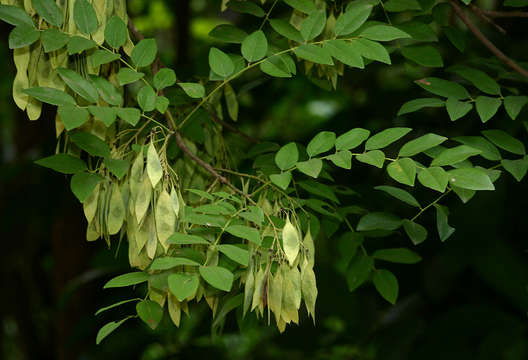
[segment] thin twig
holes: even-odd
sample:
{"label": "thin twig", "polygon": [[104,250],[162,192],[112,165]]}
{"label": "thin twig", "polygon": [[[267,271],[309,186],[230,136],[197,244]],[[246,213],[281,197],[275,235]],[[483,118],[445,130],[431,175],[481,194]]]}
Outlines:
{"label": "thin twig", "polygon": [[523,68],[497,48],[492,42],[485,37],[482,33],[470,20],[462,9],[454,0],[450,0],[450,3],[455,13],[481,43],[489,49],[498,59],[511,68],[523,76],[528,79],[528,71]]}
{"label": "thin twig", "polygon": [[486,15],[483,10],[473,4],[470,3],[469,6],[472,12],[484,21],[490,24],[496,28],[497,30],[503,34],[506,34],[506,30],[505,30],[500,26],[494,22],[491,18]]}
{"label": "thin twig", "polygon": [[489,17],[494,18],[511,18],[513,17],[528,18],[528,12],[518,11],[504,11],[484,10],[481,11]]}

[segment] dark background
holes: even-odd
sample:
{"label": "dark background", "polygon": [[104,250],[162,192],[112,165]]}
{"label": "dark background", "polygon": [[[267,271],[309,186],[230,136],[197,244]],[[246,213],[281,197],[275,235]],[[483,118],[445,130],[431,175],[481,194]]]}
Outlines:
{"label": "dark background", "polygon": [[[503,173],[494,192],[481,192],[465,205],[453,194],[443,202],[451,208],[450,224],[458,230],[446,243],[440,243],[435,232],[434,211],[425,213],[421,222],[429,228],[429,239],[415,249],[424,257],[418,265],[386,265],[400,280],[400,298],[395,306],[388,305],[369,284],[350,294],[340,270],[345,257],[338,236],[317,241],[316,272],[319,290],[316,327],[303,312],[300,326],[291,326],[280,336],[274,326],[251,318],[240,324],[232,314],[221,337],[210,337],[211,314],[203,304],[197,306],[177,330],[166,317],[155,332],[139,321],[129,321],[97,347],[94,342],[97,331],[104,323],[134,312],[133,304],[95,318],[95,310],[127,297],[127,291],[102,290],[105,281],[128,268],[126,247],[107,249],[103,242],[87,243],[84,239],[85,223],[80,204],[70,192],[68,178],[36,166],[32,161],[55,152],[54,110],[46,107],[40,120],[31,122],[15,106],[10,95],[15,66],[6,42],[10,27],[0,24],[0,65],[4,72],[0,87],[0,320],[0,359],[185,359],[189,358],[248,359],[528,359],[528,277],[526,216],[528,187]],[[356,126],[376,131],[393,126],[410,126],[420,133],[435,132],[446,136],[477,135],[484,127],[474,112],[453,124],[443,109],[424,110],[403,118],[394,117],[402,103],[425,94],[411,82],[426,75],[449,76],[440,71],[425,70],[405,63],[399,54],[392,55],[394,66],[370,65],[364,71],[347,69],[335,93],[314,86],[303,74],[303,66],[298,67],[299,76],[291,80],[273,80],[254,71],[235,84],[241,105],[239,127],[256,137],[284,143],[291,140],[306,143],[318,130],[331,129],[339,134]],[[129,0],[130,14],[144,34],[157,37],[164,62],[171,64],[181,80],[196,80],[192,74],[207,75],[207,52],[212,43],[206,34],[221,18],[251,30],[254,18],[228,13],[220,14],[218,1]],[[412,216],[412,209],[388,200],[371,188],[389,181],[385,173],[354,162],[352,170],[336,174],[335,178],[363,194],[355,201],[372,209],[386,209]],[[478,24],[505,52],[518,59],[527,59],[526,19],[500,21],[509,34],[505,37],[482,24]],[[487,57],[487,51],[468,34],[468,50],[462,55],[441,36],[438,46],[447,65],[469,61],[476,55]],[[528,120],[528,111],[524,110],[516,121],[510,121],[502,108],[485,128],[503,128],[526,140],[523,122]],[[366,248],[413,246],[405,236],[367,240]],[[432,200],[429,193],[418,191],[416,196],[425,203]],[[278,6],[277,13],[287,9]]]}

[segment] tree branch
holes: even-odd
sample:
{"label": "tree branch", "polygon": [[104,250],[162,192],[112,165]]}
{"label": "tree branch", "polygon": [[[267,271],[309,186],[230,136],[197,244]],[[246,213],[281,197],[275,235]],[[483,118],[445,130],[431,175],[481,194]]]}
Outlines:
{"label": "tree branch", "polygon": [[491,18],[511,18],[513,17],[528,18],[528,12],[518,11],[504,11],[484,10],[480,10],[486,15]]}
{"label": "tree branch", "polygon": [[506,32],[502,27],[497,24],[489,17],[485,14],[483,10],[471,3],[468,5],[472,12],[484,21],[495,27],[497,30],[503,34],[506,34]]}
{"label": "tree branch", "polygon": [[[169,109],[168,108],[165,114],[170,130],[174,134],[177,146],[190,158],[201,167],[214,177],[221,183],[226,185],[234,191],[245,196],[248,196],[237,188],[225,177],[220,174],[209,164],[193,153],[185,143],[184,139],[175,127],[174,119]],[[129,17],[128,24],[128,28],[137,40],[141,40],[145,38],[135,26]],[[152,72],[154,75],[163,65],[158,56],[151,66]]]}
{"label": "tree branch", "polygon": [[528,79],[528,71],[523,68],[497,48],[492,42],[485,37],[482,33],[471,21],[466,14],[462,9],[454,0],[450,0],[450,4],[456,14],[461,20],[481,43],[489,49],[498,59],[511,68],[523,76]]}

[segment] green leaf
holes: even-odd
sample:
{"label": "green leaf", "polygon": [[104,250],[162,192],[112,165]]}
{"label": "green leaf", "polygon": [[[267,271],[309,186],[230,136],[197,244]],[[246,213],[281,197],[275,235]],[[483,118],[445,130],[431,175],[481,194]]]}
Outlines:
{"label": "green leaf", "polygon": [[488,175],[482,170],[475,168],[460,168],[458,169],[454,169],[447,172],[449,176],[449,182],[454,185],[461,188],[471,190],[481,191],[482,190],[494,190],[495,188]]}
{"label": "green leaf", "polygon": [[355,128],[341,135],[336,139],[335,144],[336,150],[350,150],[355,148],[365,141],[370,135],[370,131],[365,129],[359,128]]}
{"label": "green leaf", "polygon": [[122,159],[118,159],[106,158],[105,160],[105,164],[110,172],[116,176],[120,181],[126,173],[127,173],[130,166],[130,162],[127,160]]}
{"label": "green leaf", "polygon": [[259,65],[261,71],[267,74],[275,77],[284,78],[288,78],[292,76],[291,72],[283,58],[286,55],[275,55],[267,58]]}
{"label": "green leaf", "polygon": [[135,301],[141,300],[142,299],[135,298],[133,299],[131,299],[120,301],[111,305],[98,309],[97,312],[93,315],[97,315],[96,316],[108,310],[115,308],[124,304],[129,303]]}
{"label": "green leaf", "polygon": [[382,151],[378,150],[374,150],[362,154],[356,155],[356,159],[361,162],[364,163],[381,168],[382,168],[385,160],[385,155]]}
{"label": "green leaf", "polygon": [[307,14],[309,14],[315,11],[317,9],[316,8],[312,0],[284,0],[284,2],[293,8]]}
{"label": "green leaf", "polygon": [[73,156],[66,154],[57,154],[55,155],[37,160],[35,163],[41,166],[46,167],[58,172],[66,174],[74,174],[88,169],[83,160]]}
{"label": "green leaf", "polygon": [[137,100],[139,105],[144,112],[149,112],[154,110],[155,109],[156,101],[156,94],[153,88],[149,85],[146,85],[140,89],[137,96]]}
{"label": "green leaf", "polygon": [[352,33],[358,29],[367,20],[371,13],[373,8],[373,4],[362,4],[357,6],[352,9],[341,14],[338,18],[335,24],[334,31],[337,36],[341,36],[348,35]]}
{"label": "green leaf", "polygon": [[248,226],[242,225],[230,225],[224,230],[228,233],[232,235],[240,238],[245,239],[257,245],[260,245],[262,240],[259,231],[256,229]]}
{"label": "green leaf", "polygon": [[494,98],[486,96],[478,96],[475,101],[476,105],[476,109],[479,116],[482,122],[485,123],[495,115],[502,103],[501,98]]}
{"label": "green leaf", "polygon": [[102,341],[103,340],[127,320],[129,319],[128,317],[122,320],[108,323],[103,326],[98,332],[96,338],[96,345],[99,345]]}
{"label": "green leaf", "polygon": [[119,16],[114,15],[107,21],[106,26],[104,32],[104,37],[106,42],[114,49],[118,49],[126,43],[128,31],[127,33],[127,26]]}
{"label": "green leaf", "polygon": [[282,170],[286,170],[292,168],[297,162],[299,158],[299,154],[298,152],[297,145],[293,142],[291,142],[281,147],[281,149],[276,153],[275,158],[275,162],[278,167]]}
{"label": "green leaf", "polygon": [[467,37],[465,32],[457,28],[450,26],[444,26],[443,29],[444,34],[445,34],[448,39],[453,45],[456,48],[462,53],[465,51],[466,47],[466,37]]}
{"label": "green leaf", "polygon": [[99,98],[97,90],[93,84],[87,80],[77,73],[69,69],[63,68],[58,68],[57,71],[62,79],[72,90],[83,98],[90,103],[97,103]]}
{"label": "green leaf", "polygon": [[447,98],[453,98],[457,100],[461,100],[466,99],[471,97],[464,87],[457,83],[433,77],[428,77],[423,79],[415,81],[415,83],[427,91],[439,96]]}
{"label": "green leaf", "polygon": [[89,35],[93,33],[97,30],[98,25],[98,21],[97,16],[93,7],[87,0],[75,0],[73,12],[75,22],[78,28],[81,32]]}
{"label": "green leaf", "polygon": [[235,70],[235,66],[233,62],[229,56],[220,50],[212,46],[209,53],[209,64],[212,71],[222,77],[226,78],[232,74]]}
{"label": "green leaf", "polygon": [[127,85],[128,84],[133,83],[143,78],[145,74],[141,72],[138,72],[129,68],[124,67],[119,70],[119,71],[117,75],[117,79],[118,79],[121,86]]}
{"label": "green leaf", "polygon": [[189,259],[180,257],[171,257],[167,256],[165,257],[161,257],[154,259],[148,270],[158,271],[167,270],[179,266],[199,266],[199,263]]}
{"label": "green leaf", "polygon": [[272,28],[279,34],[286,38],[300,43],[303,42],[303,38],[300,32],[289,23],[287,21],[280,19],[270,19],[269,22]]}
{"label": "green leaf", "polygon": [[397,115],[400,116],[405,114],[414,112],[426,107],[441,107],[445,105],[445,103],[443,100],[436,98],[419,98],[407,102],[403,104],[399,110]]}
{"label": "green leaf", "polygon": [[[374,272],[373,281],[376,289],[381,296],[390,303],[394,305],[398,297],[399,288],[397,279],[390,271],[383,269],[378,269]],[[389,0],[389,2],[397,0]]]}
{"label": "green leaf", "polygon": [[322,131],[317,134],[308,144],[306,149],[309,157],[312,157],[328,151],[334,147],[336,139],[335,133],[327,131]]}
{"label": "green leaf", "polygon": [[376,250],[372,255],[373,258],[376,259],[395,263],[410,264],[414,264],[420,262],[422,259],[418,254],[406,248],[390,248],[388,249],[384,249]]}
{"label": "green leaf", "polygon": [[167,68],[163,68],[158,71],[154,77],[154,85],[157,90],[161,90],[171,86],[175,84],[177,80],[176,74],[175,74],[174,70]]}
{"label": "green leaf", "polygon": [[394,26],[405,32],[411,36],[413,40],[418,41],[435,42],[439,40],[435,32],[430,25],[429,25],[417,20],[412,20]]}
{"label": "green leaf", "polygon": [[528,103],[528,96],[506,96],[504,99],[504,105],[506,110],[508,114],[512,119],[513,120],[515,120],[524,106]]}
{"label": "green leaf", "polygon": [[123,102],[123,97],[121,93],[114,86],[111,82],[103,78],[98,76],[90,75],[90,78],[96,87],[101,98],[106,102],[111,105],[120,106]]}
{"label": "green leaf", "polygon": [[369,277],[374,267],[374,259],[362,253],[358,253],[357,255],[353,257],[347,269],[346,274],[346,278],[349,290],[349,291],[353,291],[363,284]]}
{"label": "green leaf", "polygon": [[481,150],[473,148],[469,146],[465,145],[459,145],[459,146],[443,150],[439,155],[435,157],[431,163],[431,166],[444,166],[453,165],[463,161],[473,156],[479,155],[481,152]]}
{"label": "green leaf", "polygon": [[156,99],[156,104],[155,106],[157,111],[158,111],[162,114],[164,114],[166,111],[170,103],[169,99],[167,97],[163,96],[157,96]]}
{"label": "green leaf", "polygon": [[402,189],[396,187],[390,186],[376,186],[374,189],[382,191],[392,196],[397,199],[410,205],[413,206],[420,208],[420,205],[416,198],[408,192]]}
{"label": "green leaf", "polygon": [[70,134],[70,140],[80,148],[88,153],[93,156],[108,157],[110,154],[110,149],[108,145],[102,140],[98,137],[92,134],[85,132],[77,131]]}
{"label": "green leaf", "polygon": [[178,84],[190,98],[201,98],[205,96],[205,89],[202,84],[196,83],[178,83]]}
{"label": "green leaf", "polygon": [[94,41],[81,36],[72,36],[69,40],[67,45],[67,49],[68,55],[80,54],[81,53],[85,51],[93,48],[97,46],[97,45]]}
{"label": "green leaf", "polygon": [[234,277],[232,273],[228,270],[222,267],[218,266],[201,266],[199,269],[200,274],[205,281],[212,286],[218,289],[225,291],[229,291],[231,290]]}
{"label": "green leaf", "polygon": [[416,46],[403,47],[401,50],[402,55],[406,58],[415,62],[420,65],[428,67],[442,67],[444,66],[442,58],[438,50],[432,46],[428,45],[420,45]]}
{"label": "green leaf", "polygon": [[77,128],[81,126],[89,120],[90,114],[85,108],[80,108],[76,106],[72,105],[62,105],[58,107],[58,114],[63,123],[65,127],[68,131]]}
{"label": "green leaf", "polygon": [[103,179],[100,175],[86,172],[79,172],[74,174],[71,180],[70,185],[71,190],[82,204],[93,192],[95,188]]}
{"label": "green leaf", "polygon": [[496,130],[485,130],[481,133],[489,140],[493,143],[500,148],[512,153],[520,155],[526,155],[525,147],[523,143],[502,130],[494,129]]}
{"label": "green leaf", "polygon": [[420,183],[424,186],[443,193],[448,183],[449,177],[443,168],[437,167],[426,168],[421,170],[418,174],[418,179]]}
{"label": "green leaf", "polygon": [[440,239],[443,242],[447,240],[456,230],[448,224],[448,210],[446,207],[436,204],[435,205],[437,212],[436,211],[437,228]]}
{"label": "green leaf", "polygon": [[390,41],[403,38],[410,38],[411,36],[407,33],[395,27],[387,25],[376,25],[365,28],[365,30],[360,33],[360,36],[364,37],[371,40],[378,41]]}
{"label": "green leaf", "polygon": [[141,116],[141,112],[139,109],[135,108],[118,108],[116,111],[117,116],[126,122],[134,126],[139,122]]}
{"label": "green leaf", "polygon": [[136,311],[141,320],[147,324],[153,331],[157,327],[161,320],[163,315],[163,310],[161,306],[157,302],[150,300],[144,300],[137,303],[136,306]]}
{"label": "green leaf", "polygon": [[63,23],[63,15],[61,10],[53,0],[32,0],[32,4],[37,13],[46,21],[51,24],[57,27],[61,27]]}
{"label": "green leaf", "polygon": [[226,244],[217,245],[217,249],[222,253],[232,260],[244,266],[248,266],[250,256],[248,251],[238,246]]}
{"label": "green leaf", "polygon": [[242,43],[241,48],[241,52],[244,58],[250,62],[254,62],[262,59],[266,55],[268,48],[268,43],[266,37],[262,30],[258,30],[247,36]]}
{"label": "green leaf", "polygon": [[303,44],[294,50],[294,53],[300,58],[316,63],[328,65],[333,65],[332,58],[327,50],[319,46],[312,44]]}
{"label": "green leaf", "polygon": [[100,50],[98,49],[93,52],[89,57],[94,67],[97,67],[104,64],[110,63],[117,60],[121,57],[118,53],[113,53],[109,51],[105,50]]}
{"label": "green leaf", "polygon": [[318,177],[322,169],[323,163],[322,159],[318,159],[314,158],[307,161],[299,162],[296,165],[298,170],[307,175],[316,178]]}
{"label": "green leaf", "polygon": [[231,43],[240,44],[247,37],[247,33],[240,29],[235,26],[228,24],[220,24],[210,31],[208,35],[213,38],[227,43]]}
{"label": "green leaf", "polygon": [[327,158],[329,160],[335,165],[342,168],[347,169],[351,169],[352,154],[351,152],[347,150],[342,150],[344,151],[339,151],[334,154],[329,155]]}
{"label": "green leaf", "polygon": [[326,12],[323,10],[319,10],[311,13],[302,23],[300,32],[304,40],[307,41],[311,40],[315,38],[321,34],[326,24]]}
{"label": "green leaf", "polygon": [[408,158],[402,158],[390,163],[387,167],[387,171],[390,177],[399,182],[405,185],[414,186],[414,183],[416,175],[416,164],[412,159]]}
{"label": "green leaf", "polygon": [[210,243],[206,240],[198,236],[180,233],[174,233],[167,241],[167,243],[171,244],[180,245],[209,245]]}
{"label": "green leaf", "polygon": [[451,121],[455,121],[465,116],[468,112],[472,110],[473,106],[470,102],[463,102],[458,100],[454,98],[448,98],[446,102],[446,108]]}
{"label": "green leaf", "polygon": [[56,29],[47,29],[42,32],[41,37],[41,41],[44,48],[44,52],[48,53],[54,51],[58,50],[64,47],[68,43],[69,39],[68,35]]}
{"label": "green leaf", "polygon": [[425,151],[441,144],[447,140],[447,138],[433,133],[429,133],[418,138],[410,141],[403,145],[398,154],[399,157],[410,157]]}
{"label": "green leaf", "polygon": [[116,119],[116,110],[115,108],[99,106],[89,106],[88,109],[91,114],[96,118],[101,121],[108,127],[114,123]]}
{"label": "green leaf", "polygon": [[168,286],[171,293],[181,302],[186,300],[186,299],[194,297],[198,289],[199,285],[199,277],[195,274],[182,274],[176,273],[168,276]]}
{"label": "green leaf", "polygon": [[412,130],[411,128],[399,127],[395,127],[397,128],[392,128],[386,129],[380,132],[368,139],[365,145],[365,150],[371,150],[383,148],[398,140],[404,136]]}
{"label": "green leaf", "polygon": [[402,220],[394,215],[389,213],[379,212],[371,212],[361,217],[357,226],[357,231],[383,230],[387,230],[392,231],[398,229],[402,224]]}
{"label": "green leaf", "polygon": [[501,160],[501,155],[498,149],[491,143],[484,138],[480,136],[464,136],[460,137],[455,137],[450,140],[456,141],[463,144],[479,150],[481,151],[480,156],[484,157],[485,159],[493,161],[497,161]]}
{"label": "green leaf", "polygon": [[427,231],[423,226],[419,224],[406,219],[404,219],[403,222],[403,226],[406,233],[411,240],[414,245],[417,245],[423,242],[427,237]]}
{"label": "green leaf", "polygon": [[388,0],[384,5],[385,9],[390,12],[399,12],[413,10],[421,10],[422,8],[417,0]]}
{"label": "green leaf", "polygon": [[528,160],[525,156],[525,158],[516,160],[508,160],[504,159],[501,163],[504,169],[507,171],[519,182],[523,179],[526,174],[528,170]]}
{"label": "green leaf", "polygon": [[106,283],[103,288],[105,289],[109,288],[124,287],[135,285],[147,281],[149,277],[148,273],[140,272],[132,272],[130,273],[124,274],[113,278]]}
{"label": "green leaf", "polygon": [[36,99],[42,102],[57,106],[62,105],[76,105],[75,100],[68,94],[62,91],[53,88],[45,87],[34,87],[27,89],[23,90],[23,92]]}
{"label": "green leaf", "polygon": [[156,57],[158,49],[156,41],[153,39],[144,39],[137,43],[134,47],[132,51],[130,56],[133,63],[138,67],[145,67],[151,65],[154,61]]}
{"label": "green leaf", "polygon": [[265,16],[265,12],[257,4],[249,2],[230,1],[227,5],[227,7],[231,10],[241,13],[249,14],[258,17],[263,17]]}
{"label": "green leaf", "polygon": [[291,172],[283,172],[285,173],[277,174],[273,174],[269,176],[271,182],[283,190],[287,189],[292,179],[292,175]]}
{"label": "green leaf", "polygon": [[32,26],[24,25],[24,24],[16,27],[10,32],[8,41],[10,49],[15,49],[25,47],[30,45],[39,40],[40,36],[40,32]]}
{"label": "green leaf", "polygon": [[349,43],[343,40],[329,40],[324,42],[323,46],[326,51],[333,57],[344,64],[349,66],[364,69],[364,63],[362,57],[356,52],[354,47]]}
{"label": "green leaf", "polygon": [[12,25],[17,26],[24,25],[34,27],[34,24],[32,19],[24,9],[18,6],[6,5],[0,5],[0,19]]}
{"label": "green leaf", "polygon": [[353,48],[355,52],[365,58],[381,62],[390,65],[391,61],[389,54],[385,48],[380,43],[376,42],[366,39],[362,38],[350,41],[350,44]]}
{"label": "green leaf", "polygon": [[469,81],[478,89],[488,94],[493,95],[500,95],[500,87],[498,83],[488,75],[482,71],[475,69],[463,66],[456,66],[449,70]]}

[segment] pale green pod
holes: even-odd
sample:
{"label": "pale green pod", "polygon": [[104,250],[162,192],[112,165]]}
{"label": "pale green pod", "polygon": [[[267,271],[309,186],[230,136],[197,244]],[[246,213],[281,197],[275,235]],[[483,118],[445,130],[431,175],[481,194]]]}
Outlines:
{"label": "pale green pod", "polygon": [[172,208],[176,216],[176,218],[178,218],[180,210],[180,197],[177,191],[176,191],[173,186],[170,193],[170,197],[172,204]]}
{"label": "pale green pod", "polygon": [[315,247],[312,235],[311,234],[310,230],[308,230],[303,240],[303,245],[305,250],[306,258],[308,262],[308,266],[311,268],[315,267],[314,266],[315,258]]}
{"label": "pale green pod", "polygon": [[265,284],[267,280],[267,273],[264,269],[260,268],[257,272],[255,278],[255,285],[253,295],[253,299],[251,309],[253,312],[257,307],[261,313],[263,309],[263,291]]}
{"label": "pale green pod", "polygon": [[160,194],[157,201],[156,206],[155,218],[156,222],[156,228],[159,242],[167,252],[169,245],[167,241],[171,235],[175,233],[176,217],[173,207],[173,203],[169,194],[165,189]]}
{"label": "pale green pod", "polygon": [[107,220],[107,226],[108,234],[111,235],[117,234],[120,230],[123,224],[125,217],[125,206],[119,185],[114,182],[113,186],[111,198],[110,197],[109,210]]}
{"label": "pale green pod", "polygon": [[149,179],[145,171],[143,176],[143,180],[137,192],[135,200],[135,211],[137,222],[141,224],[149,207],[151,201],[152,193],[152,187]]}
{"label": "pale green pod", "polygon": [[300,246],[299,235],[297,230],[290,221],[287,217],[282,233],[283,246],[284,252],[289,263],[292,265],[297,257],[299,250]]}
{"label": "pale green pod", "polygon": [[311,315],[315,323],[315,305],[317,297],[318,292],[316,284],[316,279],[315,274],[313,270],[310,266],[307,260],[305,260],[301,272],[301,283],[302,295],[309,315]]}
{"label": "pale green pod", "polygon": [[94,189],[92,193],[85,200],[83,204],[83,208],[84,214],[89,224],[93,220],[97,211],[98,206],[99,194],[99,184],[97,184]]}
{"label": "pale green pod", "polygon": [[96,31],[92,34],[92,38],[98,45],[102,45],[104,42],[104,31],[107,21],[107,2],[113,2],[110,0],[93,0],[92,5],[95,11],[98,21],[99,26]]}
{"label": "pale green pod", "polygon": [[86,240],[89,241],[93,241],[97,240],[100,236],[100,232],[97,225],[98,221],[98,218],[94,217],[94,219],[88,224],[86,232]]}
{"label": "pale green pod", "polygon": [[129,179],[130,186],[131,198],[136,199],[137,195],[143,181],[144,167],[144,160],[142,151],[140,151],[133,163],[131,168],[130,175],[130,181]]}
{"label": "pale green pod", "polygon": [[17,71],[13,84],[12,95],[14,100],[16,104],[21,110],[25,110],[27,106],[29,100],[29,96],[21,91],[28,88],[29,88],[29,80],[27,72],[28,67],[30,59],[30,52],[29,47],[20,48],[14,49],[13,53],[13,57],[14,61]]}
{"label": "pale green pod", "polygon": [[298,324],[298,310],[300,307],[301,294],[300,281],[300,274],[296,268],[291,268],[285,264],[281,264],[280,269],[282,274],[283,282],[282,299],[281,318],[287,323],[293,322]]}
{"label": "pale green pod", "polygon": [[168,303],[168,309],[169,315],[173,323],[176,327],[180,327],[181,315],[181,307],[180,303],[173,294],[169,294]]}
{"label": "pale green pod", "polygon": [[270,284],[269,308],[274,314],[277,323],[279,323],[281,318],[282,302],[282,293],[283,289],[282,278],[282,274],[279,267],[276,273],[272,278]]}
{"label": "pale green pod", "polygon": [[149,145],[147,153],[147,173],[150,179],[153,188],[155,188],[161,179],[163,175],[163,171],[159,157],[156,149],[152,141]]}
{"label": "pale green pod", "polygon": [[255,276],[252,270],[248,268],[244,291],[244,297],[243,312],[244,316],[250,308],[252,304],[254,291],[255,289]]}
{"label": "pale green pod", "polygon": [[150,259],[152,259],[155,257],[158,243],[154,220],[152,215],[148,214],[143,225],[148,232],[147,240],[146,245],[147,254]]}

